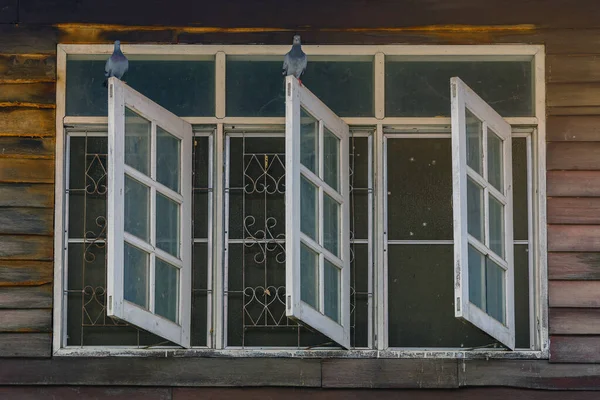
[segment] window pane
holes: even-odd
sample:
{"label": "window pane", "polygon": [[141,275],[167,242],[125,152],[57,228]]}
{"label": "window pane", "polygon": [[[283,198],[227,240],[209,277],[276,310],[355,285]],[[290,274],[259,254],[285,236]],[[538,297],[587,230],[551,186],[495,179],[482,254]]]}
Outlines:
{"label": "window pane", "polygon": [[[179,116],[214,116],[215,94],[215,72],[214,61],[210,60],[177,61],[173,60],[139,60],[133,55],[125,54],[129,59],[129,70],[123,77],[124,81],[133,88],[175,114]],[[67,60],[67,82],[66,113],[70,116],[107,116],[107,90],[103,85],[106,56],[101,56],[101,60]]]}
{"label": "window pane", "polygon": [[486,310],[485,283],[485,256],[473,247],[474,246],[468,245],[468,263],[469,285],[469,301],[484,311]]}
{"label": "window pane", "polygon": [[315,186],[305,178],[301,177],[300,193],[301,213],[300,217],[301,219],[301,231],[317,242],[318,203],[317,198],[318,191],[316,186]]}
{"label": "window pane", "polygon": [[337,322],[340,322],[340,270],[333,264],[326,260],[325,259],[324,272],[324,314]]}
{"label": "window pane", "polygon": [[323,180],[330,186],[337,191],[339,191],[339,158],[340,140],[328,129],[324,127],[323,147],[324,145],[323,154],[324,159],[323,162]]}
{"label": "window pane", "polygon": [[157,125],[156,150],[156,165],[157,181],[171,189],[179,193],[180,191],[180,144],[180,140],[165,130],[158,126]]}
{"label": "window pane", "polygon": [[466,124],[467,156],[467,165],[483,177],[482,158],[483,151],[482,128],[482,122],[473,114],[467,109],[465,110]]}
{"label": "window pane", "polygon": [[486,270],[486,300],[487,307],[486,312],[492,317],[505,325],[505,303],[504,288],[505,274],[504,270],[490,259],[487,257]]}
{"label": "window pane", "polygon": [[526,240],[528,237],[528,218],[529,214],[528,209],[527,178],[527,155],[526,138],[513,138],[512,139],[512,162],[513,184],[513,227],[515,240]]}
{"label": "window pane", "polygon": [[124,299],[147,309],[148,307],[148,279],[149,255],[143,251],[126,243],[124,245]]}
{"label": "window pane", "polygon": [[124,227],[125,231],[134,235],[148,242],[150,241],[149,234],[149,204],[150,188],[135,180],[126,175],[124,184],[125,194],[125,204]]}
{"label": "window pane", "polygon": [[155,313],[168,319],[176,323],[178,322],[178,303],[179,281],[179,270],[172,265],[156,257],[155,270]]}
{"label": "window pane", "polygon": [[340,205],[332,198],[326,194],[323,194],[323,246],[335,255],[339,257],[339,244],[340,230],[339,226],[340,214]]}
{"label": "window pane", "polygon": [[386,116],[407,117],[419,117],[450,116],[450,78],[456,76],[460,78],[499,113],[504,116],[533,116],[533,77],[531,61],[447,61],[441,56],[432,61],[411,61],[395,59],[391,56],[387,56],[385,65],[386,81],[385,95],[386,99]]}
{"label": "window pane", "polygon": [[503,193],[503,142],[492,130],[488,128],[487,148],[488,172],[488,181],[497,189],[502,193]]}
{"label": "window pane", "polygon": [[305,245],[301,244],[300,262],[301,264],[301,300],[318,310],[318,255]]}
{"label": "window pane", "polygon": [[160,249],[165,251],[176,257],[179,257],[180,241],[179,237],[180,217],[179,204],[173,201],[159,193],[157,193],[156,198],[156,246]]}
{"label": "window pane", "polygon": [[319,175],[318,168],[318,131],[319,129],[317,120],[303,109],[301,109],[301,146],[300,153],[301,163],[315,174]]}
{"label": "window pane", "polygon": [[124,160],[126,164],[134,168],[144,174],[150,176],[150,161],[151,143],[150,139],[151,133],[151,124],[152,123],[126,107],[125,110],[125,156]]}
{"label": "window pane", "polygon": [[504,259],[504,236],[505,232],[504,227],[504,207],[495,197],[490,194],[489,197],[489,221],[490,249]]}
{"label": "window pane", "polygon": [[467,177],[467,213],[468,211],[467,219],[468,233],[483,243],[484,239],[484,227],[483,208],[484,204],[483,197],[483,189],[469,177]]}

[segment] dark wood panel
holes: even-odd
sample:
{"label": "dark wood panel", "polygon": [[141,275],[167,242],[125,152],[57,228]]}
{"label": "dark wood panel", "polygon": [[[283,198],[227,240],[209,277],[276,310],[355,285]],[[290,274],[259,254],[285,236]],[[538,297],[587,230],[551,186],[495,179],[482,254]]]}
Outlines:
{"label": "dark wood panel", "polygon": [[0,158],[0,182],[29,183],[52,183],[54,180],[54,161],[46,159],[28,159]]}
{"label": "dark wood panel", "polygon": [[600,56],[594,55],[549,55],[546,60],[547,74],[547,81],[551,83],[595,82],[600,82],[600,72],[597,65],[600,61]]}
{"label": "dark wood panel", "polygon": [[[570,336],[554,335],[550,337],[550,362],[573,363],[600,363],[600,336]],[[600,371],[596,371],[597,376],[594,379],[595,386],[600,387]],[[592,376],[587,378],[592,380]]]}
{"label": "dark wood panel", "polygon": [[18,235],[14,236],[6,235],[2,235],[0,238],[0,259],[11,260],[27,260],[44,261],[53,259],[53,236],[36,236]]}
{"label": "dark wood panel", "polygon": [[600,106],[591,106],[585,107],[546,107],[546,111],[547,115],[552,116],[593,116],[600,115]]}
{"label": "dark wood panel", "polygon": [[[50,357],[51,353],[51,334],[47,333],[0,333],[0,358],[5,357]],[[0,376],[2,376],[6,370],[4,365],[5,359],[0,364]]]}
{"label": "dark wood panel", "polygon": [[551,142],[547,144],[547,170],[600,170],[600,142]]}
{"label": "dark wood panel", "polygon": [[600,247],[600,226],[586,225],[548,225],[548,251],[567,252],[596,252]]}
{"label": "dark wood panel", "polygon": [[600,141],[600,116],[550,116],[547,120],[547,124],[546,137],[547,141]]}
{"label": "dark wood panel", "polygon": [[58,29],[50,25],[6,25],[0,24],[0,54],[55,54],[58,41]]}
{"label": "dark wood panel", "polygon": [[41,384],[62,385],[99,385],[174,386],[278,386],[319,387],[321,383],[321,365],[319,359],[249,358],[183,358],[177,357],[161,358],[127,357],[88,358],[80,357],[54,357],[50,360],[4,360],[0,365],[0,385],[20,384],[29,385]]}
{"label": "dark wood panel", "polygon": [[400,359],[344,359],[332,360],[324,359],[322,365],[322,387],[327,388],[356,387],[364,387],[365,382],[369,382],[369,387],[374,388],[439,388],[458,387],[455,360]]}
{"label": "dark wood panel", "polygon": [[12,310],[0,309],[0,333],[5,332],[51,332],[52,314],[52,309],[14,309]]}
{"label": "dark wood panel", "polygon": [[22,137],[0,136],[0,150],[1,148],[0,157],[36,158],[44,158],[53,159],[55,152],[55,141],[53,137],[34,138]]}
{"label": "dark wood panel", "polygon": [[172,389],[168,388],[139,388],[131,387],[117,388],[109,386],[101,387],[46,387],[42,386],[36,387],[14,387],[0,387],[0,398],[5,399],[33,400],[44,399],[77,400],[81,399],[86,400],[99,399],[122,400],[173,400],[171,395]]}
{"label": "dark wood panel", "polygon": [[54,108],[55,98],[56,100],[55,87],[55,82],[43,82],[41,83],[0,83],[0,105],[17,106],[32,106],[44,108]]}
{"label": "dark wood panel", "polygon": [[49,261],[14,261],[0,260],[0,287],[7,286],[45,285],[43,284],[52,283],[53,279],[53,262]]}
{"label": "dark wood panel", "polygon": [[561,196],[596,197],[600,196],[600,171],[547,171],[547,196]]}
{"label": "dark wood panel", "polygon": [[550,281],[548,286],[549,296],[549,306],[554,307],[589,308],[600,307],[600,281]]}
{"label": "dark wood panel", "polygon": [[36,109],[14,108],[6,108],[0,107],[0,136],[26,136],[30,137],[41,136],[55,136],[55,111],[52,109]]}
{"label": "dark wood panel", "polygon": [[8,287],[0,287],[0,308],[8,309],[13,308],[17,309],[44,308],[50,308],[52,305],[52,283],[40,286]]}
{"label": "dark wood panel", "polygon": [[600,106],[600,83],[551,83],[547,85],[547,106],[552,107],[570,107],[593,106]]}
{"label": "dark wood panel", "polygon": [[554,280],[600,280],[600,253],[551,253],[548,254],[548,265],[549,279]]}
{"label": "dark wood panel", "polygon": [[56,79],[56,56],[52,55],[36,55],[32,54],[26,55],[6,55],[0,54],[0,83],[39,82],[54,82]]}
{"label": "dark wood panel", "polygon": [[54,209],[34,208],[18,208],[8,207],[6,208],[0,208],[0,234],[16,234],[39,235],[50,235],[53,233]]}
{"label": "dark wood panel", "polygon": [[0,24],[17,23],[18,21],[18,0],[0,0]]}
{"label": "dark wood panel", "polygon": [[547,203],[548,223],[553,224],[600,224],[600,198],[595,198],[555,197],[547,198]]}
{"label": "dark wood panel", "polygon": [[600,309],[563,308],[550,308],[549,313],[549,326],[550,334],[564,334],[568,335],[581,334],[600,334]]}
{"label": "dark wood panel", "polygon": [[49,208],[54,206],[54,186],[50,184],[20,184],[8,183],[6,184],[0,184],[0,207],[14,207],[16,206]]}

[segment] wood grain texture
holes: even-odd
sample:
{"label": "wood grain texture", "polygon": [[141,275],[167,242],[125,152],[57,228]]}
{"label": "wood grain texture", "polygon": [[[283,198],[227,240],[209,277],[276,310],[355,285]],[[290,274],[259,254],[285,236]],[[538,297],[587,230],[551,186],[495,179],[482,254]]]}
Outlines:
{"label": "wood grain texture", "polygon": [[600,106],[590,106],[586,107],[546,107],[546,111],[547,115],[552,116],[593,116],[600,115]]}
{"label": "wood grain texture", "polygon": [[52,309],[0,309],[0,333],[43,332],[51,332],[52,314]]}
{"label": "wood grain texture", "polygon": [[596,335],[600,334],[600,309],[563,308],[550,308],[549,313],[549,326],[550,334],[564,334],[569,335],[592,334]]}
{"label": "wood grain texture", "polygon": [[14,261],[0,260],[0,287],[9,286],[43,285],[53,282],[53,262],[49,261]]}
{"label": "wood grain texture", "polygon": [[[571,363],[600,363],[600,336],[570,336],[554,335],[550,337],[550,362]],[[593,384],[600,388],[600,371],[596,371],[596,378],[588,377],[590,381],[588,388]]]}
{"label": "wood grain texture", "polygon": [[56,45],[58,43],[58,29],[50,25],[25,25],[21,24],[17,25],[0,24],[0,54],[39,54],[56,55]]}
{"label": "wood grain texture", "polygon": [[549,224],[600,224],[600,198],[594,198],[590,197],[586,198],[564,197],[551,197],[547,199],[547,215]]}
{"label": "wood grain texture", "polygon": [[547,118],[546,141],[600,141],[600,116],[551,116]]}
{"label": "wood grain texture", "polygon": [[0,309],[8,309],[12,308],[19,309],[48,308],[52,307],[52,283],[40,286],[8,287],[0,287]]}
{"label": "wood grain texture", "polygon": [[9,260],[23,260],[46,261],[51,261],[53,258],[53,236],[6,235],[2,235],[0,238],[0,259]]}
{"label": "wood grain texture", "polygon": [[55,84],[54,82],[29,83],[0,83],[0,105],[7,106],[35,105],[35,107],[48,108],[53,108],[56,99]]}
{"label": "wood grain texture", "polygon": [[[47,333],[0,333],[0,358],[7,357],[17,357],[21,358],[32,357],[38,358],[43,357],[50,357],[51,353],[51,334]],[[4,362],[8,360],[3,360],[0,364],[0,376],[6,372]]]}
{"label": "wood grain texture", "polygon": [[547,75],[546,75],[548,83],[563,83],[586,82],[600,82],[600,55],[551,55],[546,58]]}
{"label": "wood grain texture", "polygon": [[54,182],[54,161],[46,159],[26,159],[0,158],[0,182],[29,183],[50,183]]}
{"label": "wood grain texture", "polygon": [[600,226],[590,225],[548,225],[548,251],[565,252],[596,252],[600,247]]}
{"label": "wood grain texture", "polygon": [[596,308],[600,307],[600,281],[550,281],[548,285],[549,299],[549,307],[555,307],[586,308]]}
{"label": "wood grain texture", "polygon": [[51,184],[22,184],[6,183],[4,184],[0,184],[0,207],[15,207],[19,206],[26,207],[52,208],[54,204],[54,186]]}
{"label": "wood grain texture", "polygon": [[547,106],[554,107],[571,107],[594,106],[600,106],[600,83],[549,83],[547,86]]}
{"label": "wood grain texture", "polygon": [[368,387],[375,388],[441,388],[458,387],[455,360],[400,359],[348,359],[332,360],[324,359],[322,365],[322,387],[327,388],[356,387],[365,387],[365,382],[369,382]]}
{"label": "wood grain texture", "polygon": [[0,208],[0,234],[15,234],[38,235],[53,235],[54,209],[37,208],[7,207],[5,208]]}
{"label": "wood grain texture", "polygon": [[25,55],[12,55],[0,54],[0,83],[22,83],[45,82],[56,82],[56,56],[52,55],[37,55],[33,54]]}
{"label": "wood grain texture", "polygon": [[596,253],[558,253],[552,252],[548,254],[548,272],[550,280],[600,280],[600,252]]}
{"label": "wood grain texture", "polygon": [[547,144],[547,170],[600,170],[600,142],[551,142]]}
{"label": "wood grain texture", "polygon": [[55,147],[55,141],[53,137],[33,138],[14,136],[0,136],[0,157],[33,158],[39,158],[54,159]]}
{"label": "wood grain texture", "polygon": [[547,195],[550,196],[596,197],[600,196],[600,171],[547,171]]}
{"label": "wood grain texture", "polygon": [[49,136],[55,136],[55,112],[51,109],[42,109],[8,108],[0,107],[0,136],[26,136],[30,137]]}
{"label": "wood grain texture", "polygon": [[321,383],[321,369],[320,360],[273,358],[157,358],[123,357],[92,358],[78,357],[55,357],[49,360],[4,360],[0,365],[0,385],[21,384],[27,385],[46,384],[58,385],[165,386],[250,386],[319,387]]}
{"label": "wood grain texture", "polygon": [[61,400],[77,400],[81,399],[86,400],[106,399],[113,400],[172,400],[171,392],[171,388],[139,388],[131,387],[117,388],[109,386],[101,387],[88,387],[84,386],[72,387],[14,387],[0,387],[0,398],[7,399],[32,400],[44,399]]}

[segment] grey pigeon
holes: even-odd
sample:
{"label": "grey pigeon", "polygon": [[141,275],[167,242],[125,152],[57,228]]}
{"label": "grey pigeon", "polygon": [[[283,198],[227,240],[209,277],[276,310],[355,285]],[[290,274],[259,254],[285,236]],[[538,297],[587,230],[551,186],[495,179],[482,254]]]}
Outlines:
{"label": "grey pigeon", "polygon": [[105,68],[105,75],[104,86],[107,87],[108,78],[113,77],[113,76],[119,79],[127,72],[129,64],[128,60],[122,52],[120,48],[120,41],[116,40],[114,44],[114,50],[110,58],[106,61]]}
{"label": "grey pigeon", "polygon": [[307,66],[307,58],[306,54],[302,51],[301,44],[301,40],[300,35],[295,35],[293,38],[293,44],[291,49],[285,56],[283,64],[283,68],[282,75],[287,76],[292,75],[296,77],[299,81],[301,85],[300,77],[304,74]]}

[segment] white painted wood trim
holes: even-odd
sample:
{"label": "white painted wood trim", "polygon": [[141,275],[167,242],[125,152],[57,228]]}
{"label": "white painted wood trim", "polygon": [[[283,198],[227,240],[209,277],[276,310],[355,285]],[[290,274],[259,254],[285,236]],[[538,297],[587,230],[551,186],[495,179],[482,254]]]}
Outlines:
{"label": "white painted wood trim", "polygon": [[374,114],[376,119],[380,120],[384,119],[385,115],[385,53],[379,52],[374,55],[374,109],[375,113]]}
{"label": "white painted wood trim", "polygon": [[378,124],[375,132],[374,149],[374,195],[375,207],[374,211],[375,217],[375,223],[373,228],[375,240],[374,253],[374,265],[382,267],[375,269],[375,281],[378,288],[375,299],[376,315],[375,345],[378,350],[385,350],[388,346],[388,278],[387,235],[387,182],[386,169],[387,147],[382,124]]}
{"label": "white painted wood trim", "polygon": [[215,56],[215,115],[217,119],[221,119],[225,117],[226,113],[226,54],[222,51],[218,51]]}
{"label": "white painted wood trim", "polygon": [[227,205],[228,197],[224,195],[224,180],[228,175],[228,169],[225,178],[223,168],[229,166],[224,164],[224,128],[223,124],[218,124],[215,135],[213,152],[215,168],[213,174],[214,203],[213,208],[214,222],[212,235],[214,243],[214,250],[212,270],[214,282],[214,303],[212,324],[214,328],[213,335],[216,349],[224,349],[227,338],[226,329],[224,323],[224,316],[227,315],[227,301],[224,297],[227,284],[225,280],[227,272],[226,257],[224,257],[224,253],[228,247],[227,239],[224,235],[224,227],[228,225],[227,217],[224,214],[224,208],[228,209]]}

